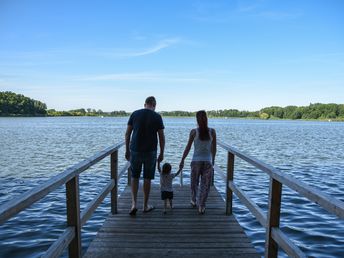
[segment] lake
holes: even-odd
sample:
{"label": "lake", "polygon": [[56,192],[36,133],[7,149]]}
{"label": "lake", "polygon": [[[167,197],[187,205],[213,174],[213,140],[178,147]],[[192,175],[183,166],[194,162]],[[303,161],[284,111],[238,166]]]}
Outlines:
{"label": "lake", "polygon": [[[115,143],[123,140],[128,118],[74,117],[51,117],[47,118],[0,118],[0,204],[1,204],[36,186],[67,168]],[[307,184],[344,201],[344,123],[308,121],[229,119],[209,119],[209,126],[217,130],[218,139],[242,151],[269,164]],[[65,188],[61,187],[4,224],[0,226],[0,257],[40,257],[66,228]],[[281,228],[309,257],[344,257],[344,222],[287,188],[283,188],[281,216]],[[265,211],[267,211],[269,176],[236,158],[234,181]],[[173,168],[177,168],[191,128],[196,126],[195,118],[164,118],[166,139],[165,161],[171,162]],[[107,158],[80,175],[80,190],[81,210],[96,195],[109,179],[109,159]],[[259,253],[264,254],[265,231],[247,209],[234,197],[233,210],[234,214]],[[108,196],[82,230],[83,250],[84,252],[110,211]],[[226,152],[219,147],[216,162],[223,169],[226,165]],[[223,195],[225,187],[221,177],[215,177],[215,184]],[[185,166],[185,181],[188,182],[188,175],[191,152]],[[122,147],[119,153],[120,166],[124,164],[124,152]],[[123,178],[120,182],[120,190],[127,184]],[[280,251],[280,257],[287,256]]]}

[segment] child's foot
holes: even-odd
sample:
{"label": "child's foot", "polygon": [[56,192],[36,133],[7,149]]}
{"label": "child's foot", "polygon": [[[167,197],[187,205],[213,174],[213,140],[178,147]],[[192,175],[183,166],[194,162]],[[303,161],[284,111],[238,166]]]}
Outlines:
{"label": "child's foot", "polygon": [[163,211],[163,214],[166,214],[167,212],[167,210],[165,208]]}

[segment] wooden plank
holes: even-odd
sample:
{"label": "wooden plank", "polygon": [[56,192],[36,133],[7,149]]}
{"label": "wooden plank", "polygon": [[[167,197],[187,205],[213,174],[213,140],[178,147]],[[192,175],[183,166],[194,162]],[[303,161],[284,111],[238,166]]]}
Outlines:
{"label": "wooden plank", "polygon": [[225,183],[226,183],[226,213],[227,215],[231,215],[232,213],[233,197],[233,193],[231,189],[229,187],[229,183],[232,182],[233,182],[234,176],[234,160],[235,156],[232,153],[228,152],[227,155],[227,175]]}
{"label": "wooden plank", "polygon": [[289,239],[279,228],[272,227],[271,231],[273,239],[277,242],[288,255],[289,257],[306,258],[307,256],[301,251],[299,247],[298,247],[291,241]]}
{"label": "wooden plank", "polygon": [[[225,212],[223,208],[224,202],[221,196],[217,191],[215,187],[211,187],[210,195],[211,197],[207,202],[207,207],[204,215],[199,215],[196,209],[191,207],[189,203],[190,197],[190,186],[186,186],[175,188],[174,201],[177,207],[172,210],[168,210],[167,214],[163,214],[163,203],[160,199],[160,190],[158,186],[153,184],[151,188],[151,193],[150,202],[157,208],[153,211],[148,213],[143,213],[140,209],[137,213],[135,217],[128,216],[128,212],[130,207],[130,190],[128,186],[119,198],[118,213],[108,217],[87,250],[85,257],[164,257],[174,257],[178,256],[189,257],[259,257],[245,233],[233,216],[226,216]],[[144,195],[139,191],[138,200],[141,203]],[[216,205],[210,203],[215,200]]]}
{"label": "wooden plank", "polygon": [[74,237],[69,245],[69,257],[74,257],[76,258],[81,257],[81,235],[80,212],[80,207],[79,184],[79,176],[77,176],[66,183],[66,189],[67,211],[67,227],[74,227]]}
{"label": "wooden plank", "polygon": [[329,212],[337,216],[342,219],[344,219],[344,202],[334,197],[322,192],[314,187],[309,186],[305,184],[293,177],[288,175],[265,163],[255,158],[249,156],[226,144],[222,142],[218,142],[219,146],[230,152],[254,166],[267,173],[271,177],[292,189],[309,200],[316,203],[322,207]]}
{"label": "wooden plank", "polygon": [[61,256],[66,248],[67,248],[69,244],[73,239],[75,236],[75,228],[73,227],[67,227],[66,229],[61,235],[58,240],[54,242],[42,257],[43,258],[57,258]]}
{"label": "wooden plank", "polygon": [[273,258],[277,257],[278,253],[278,244],[272,237],[272,228],[274,227],[278,228],[280,223],[280,212],[281,204],[282,188],[282,184],[276,180],[272,178],[270,178],[269,197],[269,206],[267,219],[266,230],[265,253],[265,257]]}
{"label": "wooden plank", "polygon": [[81,225],[83,226],[92,215],[93,213],[99,205],[109,193],[113,188],[115,184],[115,181],[112,179],[101,191],[87,206],[82,212],[80,216],[81,218]]}
{"label": "wooden plank", "polygon": [[116,249],[110,248],[103,248],[95,249],[91,248],[90,251],[85,254],[84,258],[97,258],[124,257],[122,258],[131,257],[151,258],[154,257],[174,257],[203,258],[215,257],[219,258],[221,257],[232,258],[236,257],[237,258],[256,258],[260,256],[255,253],[255,250],[250,250],[250,251],[239,249],[228,251],[228,249],[201,249],[197,248],[191,249],[172,249],[163,248],[157,249],[139,248],[141,249],[131,248]]}
{"label": "wooden plank", "polygon": [[251,200],[248,196],[232,182],[231,183],[230,181],[229,186],[232,190],[238,197],[240,200],[251,212],[264,228],[266,227],[266,225],[267,221],[266,216],[261,208]]}
{"label": "wooden plank", "polygon": [[111,191],[111,212],[112,214],[116,214],[117,213],[117,209],[118,191],[118,150],[111,154],[110,159],[110,168],[111,180],[113,180],[115,184]]}
{"label": "wooden plank", "polygon": [[80,162],[79,163],[68,168],[63,172],[55,176],[36,187],[30,190],[7,202],[0,206],[0,225],[6,221],[35,202],[41,199],[45,196],[59,187],[69,181],[74,177],[87,169],[118,149],[124,145],[124,141],[109,147],[93,156]]}

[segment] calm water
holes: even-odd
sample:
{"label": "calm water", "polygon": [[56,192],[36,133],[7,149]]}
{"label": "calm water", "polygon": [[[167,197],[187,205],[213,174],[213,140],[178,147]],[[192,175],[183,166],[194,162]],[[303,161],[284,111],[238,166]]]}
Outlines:
{"label": "calm water", "polygon": [[[83,117],[79,118],[0,118],[0,204],[28,190],[68,167],[123,139],[127,118],[112,118]],[[282,171],[343,201],[344,183],[344,123],[289,121],[272,121],[225,119],[210,119],[209,124],[217,130],[218,138],[246,153],[274,166]],[[65,188],[61,188],[46,197],[0,227],[0,257],[39,257],[55,241],[66,226]],[[324,210],[306,200],[287,188],[283,188],[283,201],[281,215],[281,228],[309,257],[344,257],[344,223]],[[268,184],[268,176],[243,162],[236,160],[235,181],[265,212],[267,208]],[[166,148],[165,161],[170,161],[175,168],[178,164],[191,128],[196,127],[194,118],[184,119],[164,118],[166,129]],[[107,182],[109,178],[109,158],[101,162],[82,174],[80,180],[81,208],[85,207]],[[265,232],[248,210],[235,198],[234,203],[234,213],[257,249],[263,256]],[[103,203],[83,228],[82,234],[84,252],[109,212],[109,197]],[[218,165],[225,167],[226,153],[219,148],[217,158]],[[224,185],[220,178],[216,177],[215,184],[224,194]],[[124,154],[122,149],[119,155],[122,164]],[[122,181],[121,188],[126,184]],[[280,252],[281,257],[286,256]]]}

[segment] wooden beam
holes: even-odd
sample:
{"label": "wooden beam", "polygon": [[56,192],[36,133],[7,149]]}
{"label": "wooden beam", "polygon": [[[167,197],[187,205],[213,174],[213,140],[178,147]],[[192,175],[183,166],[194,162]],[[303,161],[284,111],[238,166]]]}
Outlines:
{"label": "wooden beam", "polygon": [[81,257],[81,229],[80,216],[79,181],[79,176],[76,176],[72,179],[66,183],[67,210],[67,227],[74,227],[75,231],[75,236],[69,245],[69,257],[77,258]]}
{"label": "wooden beam", "polygon": [[116,214],[117,212],[117,208],[118,190],[118,151],[115,151],[115,152],[111,154],[110,160],[111,166],[110,164],[111,170],[111,178],[114,182],[115,184],[111,191],[111,212],[112,214]]}
{"label": "wooden beam", "polygon": [[233,197],[233,193],[231,189],[229,187],[229,183],[232,182],[233,182],[234,174],[234,159],[235,157],[232,153],[228,152],[227,159],[227,169],[226,188],[226,215],[231,215],[232,213]]}
{"label": "wooden beam", "polygon": [[73,227],[67,227],[66,229],[54,243],[50,247],[42,257],[43,258],[56,258],[60,257],[63,253],[66,247],[68,246],[75,236],[75,228]]}
{"label": "wooden beam", "polygon": [[306,258],[307,256],[291,241],[289,239],[282,231],[278,228],[273,227],[271,230],[273,239],[277,242],[280,247],[287,253],[289,257]]}
{"label": "wooden beam", "polygon": [[272,237],[272,229],[273,227],[277,228],[279,227],[280,219],[281,197],[282,193],[282,184],[276,180],[272,178],[270,178],[269,197],[269,207],[267,221],[266,233],[265,252],[265,257],[268,258],[276,258],[278,254],[278,244]]}
{"label": "wooden beam", "polygon": [[0,225],[6,221],[31,205],[59,187],[69,181],[74,177],[84,171],[104,158],[110,154],[118,150],[122,145],[123,147],[124,141],[109,147],[95,155],[68,168],[61,173],[49,179],[39,186],[32,189],[7,202],[0,206]]}

